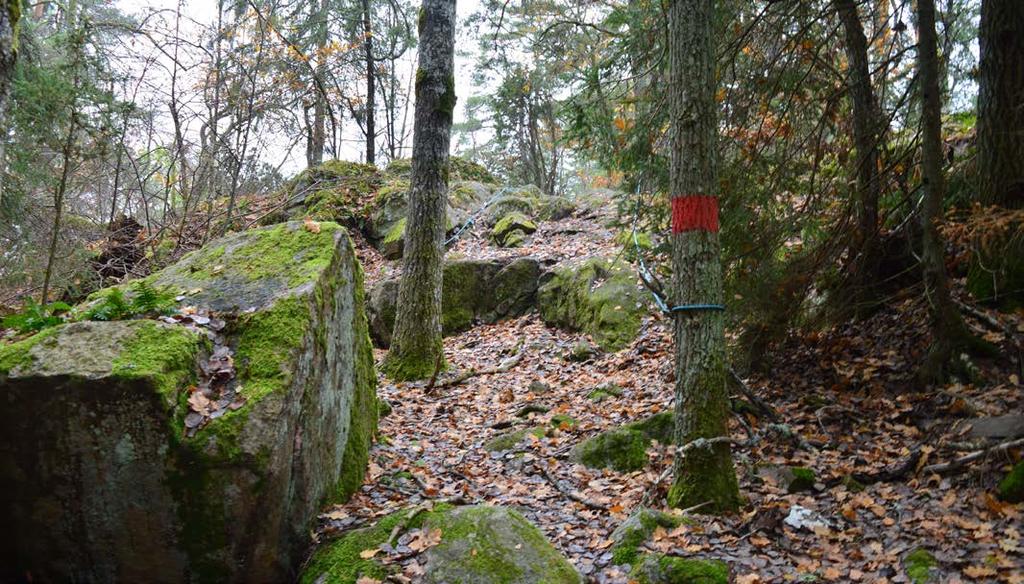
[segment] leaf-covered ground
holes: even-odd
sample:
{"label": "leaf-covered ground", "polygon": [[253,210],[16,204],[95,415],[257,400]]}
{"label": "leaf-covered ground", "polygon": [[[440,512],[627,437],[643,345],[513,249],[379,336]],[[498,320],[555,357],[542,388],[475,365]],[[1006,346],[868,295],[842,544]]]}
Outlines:
{"label": "leaf-covered ground", "polygon": [[[936,582],[1024,582],[1021,507],[995,500],[993,489],[1019,451],[995,451],[961,467],[938,472],[929,468],[1001,441],[970,437],[975,419],[1024,411],[1019,374],[1008,361],[978,361],[985,383],[950,386],[925,394],[914,392],[910,379],[926,348],[926,314],[922,299],[908,297],[863,322],[791,340],[778,349],[770,372],[747,380],[748,387],[778,413],[778,420],[748,411],[732,416],[731,435],[744,443],[733,450],[741,489],[748,502],[740,514],[724,517],[694,516],[695,524],[656,532],[647,547],[668,554],[725,559],[738,582],[836,581],[908,582],[904,557],[921,547],[937,559]],[[575,364],[563,358],[581,335],[548,328],[534,314],[445,338],[446,357],[455,372],[496,367],[515,355],[520,358],[508,372],[477,376],[427,395],[423,384],[395,384],[382,377],[378,394],[392,405],[393,412],[382,420],[366,484],[351,502],[323,514],[320,537],[373,522],[376,518],[424,500],[455,497],[518,508],[539,527],[591,582],[628,582],[628,569],[611,563],[611,533],[645,497],[662,507],[666,485],[658,480],[671,463],[671,449],[655,443],[648,451],[649,464],[643,471],[626,474],[588,469],[567,459],[572,446],[602,430],[672,408],[671,340],[664,317],[654,314],[645,320],[640,337],[628,349]],[[467,235],[451,253],[470,258],[529,254],[550,264],[585,255],[618,255],[619,249],[599,216],[543,224],[526,248],[504,251],[488,246],[482,232]],[[1020,316],[986,312],[970,321],[978,333],[1016,353],[1024,323]],[[812,490],[791,495],[777,479],[772,464],[813,468],[817,480]],[[544,438],[529,435],[511,451],[487,452],[482,445],[500,434],[537,426],[549,428]],[[370,284],[398,268],[359,243]],[[611,382],[623,388],[622,395],[595,402],[589,396],[595,387]],[[820,525],[795,529],[785,520],[799,507]],[[416,554],[402,556],[408,575],[421,573]],[[548,411],[516,416],[529,403],[544,406]],[[863,474],[864,490],[843,478]],[[736,403],[748,401],[737,391]]]}

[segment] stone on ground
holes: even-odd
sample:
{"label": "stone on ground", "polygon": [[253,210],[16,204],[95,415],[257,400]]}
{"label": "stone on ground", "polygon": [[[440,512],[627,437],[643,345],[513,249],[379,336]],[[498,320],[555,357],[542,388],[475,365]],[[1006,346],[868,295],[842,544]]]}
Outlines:
{"label": "stone on ground", "polygon": [[648,297],[637,287],[637,278],[631,267],[623,262],[613,262],[599,258],[590,258],[579,263],[556,269],[551,277],[538,291],[538,307],[542,318],[548,325],[589,334],[602,349],[609,351],[618,351],[629,345],[639,333],[642,318],[648,312]]}
{"label": "stone on ground", "polygon": [[634,565],[642,556],[642,546],[652,535],[658,527],[669,529],[679,526],[682,522],[681,518],[644,507],[641,507],[635,512],[614,531],[611,537],[613,544],[610,550],[613,555],[611,561],[613,565]]}
{"label": "stone on ground", "polygon": [[[459,260],[446,262],[443,273],[442,322],[443,334],[448,335],[466,330],[477,322],[492,323],[522,315],[534,305],[540,272],[539,262],[531,258],[520,258],[512,261]],[[372,339],[381,347],[389,347],[394,325],[399,284],[399,278],[379,282],[370,292],[368,308]]]}
{"label": "stone on ground", "polygon": [[425,562],[422,582],[438,584],[575,584],[581,582],[581,578],[566,559],[548,542],[540,530],[515,511],[495,506],[472,506],[460,507],[440,506],[429,512],[405,510],[384,518],[375,526],[349,533],[339,539],[324,545],[316,552],[300,579],[302,583],[355,584],[361,577],[382,580],[401,568],[381,562],[382,552],[368,558],[363,551],[376,549],[387,541],[394,527],[403,527],[407,530],[420,529],[427,533],[440,531],[440,542],[421,553]]}
{"label": "stone on ground", "polygon": [[670,443],[674,430],[673,416],[671,412],[662,412],[636,422],[602,432],[591,437],[574,447],[570,454],[573,460],[593,469],[609,468],[621,472],[630,472],[642,469],[647,463],[646,449],[653,439],[663,443]]}
{"label": "stone on ground", "polygon": [[380,172],[375,166],[340,160],[330,160],[319,166],[306,169],[285,184],[284,190],[288,198],[283,215],[265,218],[264,223],[272,223],[288,219],[299,220],[307,217],[320,221],[333,221],[356,228],[361,221],[363,200],[374,193],[380,186],[382,179]]}
{"label": "stone on ground", "polygon": [[375,374],[362,301],[362,275],[346,231],[335,223],[321,223],[317,234],[296,222],[228,235],[148,279],[185,297],[185,304],[212,311],[225,322],[222,345],[232,348],[236,385],[233,403],[218,404],[201,423],[189,402],[201,366],[215,341],[183,325],[142,320],[64,324],[0,350],[0,389],[6,400],[0,412],[0,478],[6,491],[0,506],[0,521],[9,537],[0,554],[1,579],[31,573],[39,581],[147,581],[158,575],[162,581],[284,581],[296,568],[308,544],[311,523],[324,502],[343,499],[361,485],[376,419]]}
{"label": "stone on ground", "polygon": [[1019,503],[1024,502],[1024,461],[1017,463],[1004,479],[999,483],[998,492],[1000,499],[1012,503]]}
{"label": "stone on ground", "polygon": [[646,556],[641,564],[635,568],[632,574],[641,584],[728,584],[730,580],[730,571],[727,564],[720,560],[694,559],[656,554]]}
{"label": "stone on ground", "polygon": [[495,225],[492,229],[490,236],[493,242],[502,247],[517,247],[523,244],[527,236],[537,231],[537,225],[533,221],[523,214],[519,212],[513,212],[506,215],[500,220]]}

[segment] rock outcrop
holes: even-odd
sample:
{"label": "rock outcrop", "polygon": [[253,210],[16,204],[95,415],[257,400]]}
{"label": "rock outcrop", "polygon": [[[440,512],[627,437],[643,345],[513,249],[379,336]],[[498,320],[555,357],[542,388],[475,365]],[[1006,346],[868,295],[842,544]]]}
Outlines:
{"label": "rock outcrop", "polygon": [[[345,229],[327,222],[312,228],[295,222],[228,235],[147,279],[152,287],[170,289],[186,305],[218,319],[216,328],[150,320],[70,323],[0,349],[0,476],[5,492],[0,508],[4,535],[0,552],[0,580],[31,575],[39,581],[288,581],[307,545],[311,522],[324,502],[346,498],[361,484],[376,420],[375,376],[362,298],[362,274]],[[229,366],[214,373],[230,391],[230,402],[203,394],[214,359]]]}
{"label": "rock outcrop", "polygon": [[[524,314],[534,306],[541,270],[539,263],[532,258],[520,258],[510,262],[471,260],[446,261],[443,274],[442,325],[444,334],[449,335],[468,329],[476,322],[492,323]],[[378,346],[389,347],[394,324],[399,283],[398,278],[380,282],[371,290],[368,307],[371,335]]]}
{"label": "rock outcrop", "polygon": [[383,519],[374,526],[353,532],[323,546],[314,556],[300,579],[304,583],[354,584],[361,578],[385,579],[395,568],[379,560],[383,553],[371,556],[367,553],[385,544],[396,527],[425,534],[436,534],[440,539],[423,552],[424,565],[422,579],[425,583],[574,584],[581,582],[581,578],[565,558],[560,555],[539,530],[515,511],[501,507],[485,506],[452,507],[444,505],[427,512],[404,510]]}
{"label": "rock outcrop", "polygon": [[590,258],[576,264],[556,269],[549,280],[538,290],[538,309],[543,320],[549,325],[587,333],[603,350],[616,351],[624,348],[632,342],[639,332],[641,320],[648,310],[648,296],[638,287],[637,277],[629,265],[622,262],[613,262],[600,258]]}

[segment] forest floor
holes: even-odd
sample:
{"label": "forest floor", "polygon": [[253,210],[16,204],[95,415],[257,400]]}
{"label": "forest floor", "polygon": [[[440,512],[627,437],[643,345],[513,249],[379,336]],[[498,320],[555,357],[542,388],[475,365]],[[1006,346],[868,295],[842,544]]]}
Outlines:
{"label": "forest floor", "polygon": [[[993,497],[994,486],[1012,461],[1006,452],[989,452],[979,460],[948,470],[930,468],[1000,441],[970,440],[971,429],[978,419],[1024,411],[1019,371],[1011,371],[1009,360],[978,362],[986,382],[976,385],[954,384],[929,393],[916,393],[910,380],[927,347],[927,316],[922,298],[907,296],[864,321],[792,339],[777,349],[771,371],[745,380],[751,391],[774,409],[778,418],[748,413],[732,415],[731,436],[744,442],[733,450],[745,506],[738,514],[722,517],[693,514],[693,522],[674,529],[659,528],[646,546],[661,553],[726,560],[737,582],[909,582],[903,559],[920,546],[935,556],[940,582],[1024,582],[1023,506],[1004,504]],[[656,443],[648,450],[648,468],[631,474],[589,469],[568,460],[569,449],[590,435],[673,407],[671,338],[667,320],[656,313],[645,319],[640,336],[629,348],[576,363],[563,357],[582,335],[548,328],[533,314],[445,338],[445,354],[453,372],[495,367],[515,355],[520,359],[506,372],[477,376],[427,394],[423,383],[395,384],[381,377],[378,393],[394,410],[382,419],[365,486],[351,501],[322,515],[320,536],[374,522],[376,518],[428,499],[455,498],[515,507],[536,524],[590,582],[628,582],[628,567],[611,565],[611,534],[647,496],[652,507],[664,507],[672,449]],[[510,254],[536,257],[548,266],[569,258],[620,253],[601,217],[592,216],[542,224],[526,248],[501,250],[485,245],[484,233],[466,234],[449,256],[484,258]],[[980,334],[1012,351],[1024,327],[1022,316],[984,312],[970,321]],[[814,469],[817,484],[809,491],[789,494],[766,465],[794,465]],[[551,428],[545,438],[531,437],[509,452],[487,452],[482,444],[508,430],[542,425]],[[369,285],[395,272],[398,262],[384,262],[372,248],[358,244]],[[587,396],[607,381],[622,387],[623,395],[595,403]],[[801,507],[820,523],[795,528],[784,520]],[[415,554],[402,559],[408,575],[420,573]],[[542,404],[550,411],[516,416],[526,404]],[[863,491],[841,480],[852,474],[862,475]],[[571,416],[578,424],[549,424],[557,413]],[[1002,333],[984,319],[998,319]]]}

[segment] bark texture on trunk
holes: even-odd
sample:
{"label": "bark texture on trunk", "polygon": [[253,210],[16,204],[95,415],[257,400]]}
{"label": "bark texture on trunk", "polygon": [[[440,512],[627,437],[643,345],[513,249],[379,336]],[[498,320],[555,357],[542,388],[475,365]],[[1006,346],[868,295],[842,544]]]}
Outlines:
{"label": "bark texture on trunk", "polygon": [[375,119],[376,78],[373,51],[373,36],[371,20],[370,0],[362,0],[365,57],[366,63],[367,86],[366,117],[366,164],[375,164],[375,140],[376,136]]}
{"label": "bark texture on trunk", "polygon": [[405,232],[403,271],[399,289],[395,328],[391,348],[382,369],[394,380],[425,379],[444,365],[441,320],[442,263],[444,254],[445,216],[449,170],[450,135],[456,97],[454,83],[454,29],[456,10],[456,0],[424,0],[419,19],[419,58],[415,87],[415,112],[411,182]]}
{"label": "bark texture on trunk", "polygon": [[854,252],[857,258],[852,265],[857,288],[869,288],[874,284],[878,257],[878,233],[879,203],[881,188],[879,165],[879,149],[881,137],[881,130],[876,97],[872,86],[867,42],[856,4],[854,0],[834,0],[834,5],[844,29],[845,47],[848,63],[848,87],[853,109],[853,122],[854,144],[856,148],[857,228]]}
{"label": "bark texture on trunk", "polygon": [[[673,300],[677,305],[718,304],[722,302],[722,280],[717,222],[717,198],[707,199],[717,195],[716,154],[717,138],[713,41],[714,0],[674,0],[668,9],[669,32],[669,67],[671,130],[670,192],[673,199],[673,209],[692,202],[714,217],[714,221],[699,221],[697,227],[673,225],[672,251],[673,271]],[[698,440],[728,436],[728,400],[726,391],[723,316],[722,311],[695,310],[674,312],[675,364],[675,443],[681,448]],[[678,508],[706,504],[702,512],[724,512],[736,509],[740,499],[729,443],[716,443],[711,446],[692,448],[675,456],[674,483],[669,493],[669,504]]]}
{"label": "bark texture on trunk", "polygon": [[941,219],[945,188],[941,128],[941,102],[934,0],[917,0],[919,85],[921,100],[923,199],[921,210],[922,234],[922,256],[923,278],[931,316],[933,340],[929,352],[918,373],[919,380],[924,384],[940,382],[948,372],[947,367],[954,350],[965,343],[970,336],[951,295],[949,281],[945,268],[944,245],[935,222]]}
{"label": "bark texture on trunk", "polygon": [[[312,167],[321,165],[323,161],[326,139],[325,131],[326,121],[326,97],[323,93],[321,84],[314,89],[313,117],[309,129],[310,133],[307,140],[307,166]],[[328,41],[328,0],[321,0],[315,16],[316,20],[316,34],[315,45],[317,49],[317,65],[313,74],[322,82],[326,72],[324,50]]]}
{"label": "bark texture on trunk", "polygon": [[977,133],[978,146],[979,200],[982,204],[1018,208],[1024,207],[1024,0],[982,0],[979,35],[980,55]]}
{"label": "bark texture on trunk", "polygon": [[[7,127],[7,111],[17,54],[17,28],[21,10],[21,0],[0,0],[0,129],[1,135],[6,135]],[[0,204],[4,197],[4,173],[6,169],[3,167],[4,155],[4,140],[0,140]]]}

